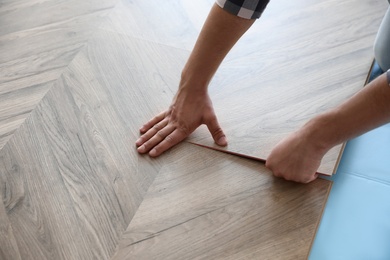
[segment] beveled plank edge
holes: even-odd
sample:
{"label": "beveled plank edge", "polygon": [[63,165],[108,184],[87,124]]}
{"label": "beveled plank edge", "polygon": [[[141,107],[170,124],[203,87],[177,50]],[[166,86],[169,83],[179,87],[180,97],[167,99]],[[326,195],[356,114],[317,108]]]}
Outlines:
{"label": "beveled plank edge", "polygon": [[[192,141],[185,141],[188,143],[201,147],[213,150],[232,155],[250,159],[258,161],[262,163],[266,163],[266,159],[261,158],[231,151],[228,150],[223,148],[220,149],[216,147],[205,145],[200,144]],[[326,176],[331,176],[335,174],[336,174],[339,165],[347,142],[343,142],[341,147],[337,158],[335,164],[331,173],[327,173],[317,172],[318,174]],[[370,76],[374,65],[375,63],[375,58],[371,63],[369,71],[364,82],[363,87],[367,85]]]}
{"label": "beveled plank edge", "polygon": [[306,259],[310,259],[309,258],[311,251],[311,249],[314,243],[315,238],[317,233],[322,219],[323,213],[324,213],[327,202],[328,199],[333,185],[333,181],[328,180],[324,179],[322,179],[328,181],[329,183],[328,189],[324,199],[324,202],[322,206],[322,209],[319,216],[317,220],[315,231],[313,233],[313,237],[312,237],[309,249],[307,253],[307,255]]}
{"label": "beveled plank edge", "polygon": [[[336,174],[337,172],[337,170],[341,161],[342,156],[346,146],[347,142],[344,142],[341,147],[339,155],[336,161],[336,163],[333,169],[332,175]],[[375,60],[373,57],[373,61],[372,61],[367,75],[365,81],[363,85],[363,89],[369,82],[369,79],[375,64]]]}

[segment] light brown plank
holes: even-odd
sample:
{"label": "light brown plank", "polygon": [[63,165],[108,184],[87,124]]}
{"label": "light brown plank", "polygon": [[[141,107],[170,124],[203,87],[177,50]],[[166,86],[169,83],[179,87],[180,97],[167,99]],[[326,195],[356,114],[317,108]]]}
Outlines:
{"label": "light brown plank", "polygon": [[152,115],[169,104],[172,92],[169,88],[171,84],[177,83],[179,72],[169,69],[179,67],[175,64],[186,59],[188,52],[155,44],[108,32],[101,31],[74,60],[21,127],[16,132],[0,153],[1,194],[5,194],[4,201],[6,211],[11,222],[22,259],[108,259],[112,254],[122,233],[129,224],[149,186],[161,167],[164,157],[154,160],[139,155],[136,150],[134,144],[139,135],[138,128],[143,122],[144,118]]}
{"label": "light brown plank", "polygon": [[[222,148],[216,146],[206,129],[199,130],[188,140],[198,144],[262,159],[266,159],[272,149],[281,139],[300,127],[312,117],[341,103],[362,88],[372,60],[372,47],[375,35],[386,6],[386,1],[341,1],[326,0],[320,1],[300,0],[286,4],[271,1],[263,16],[231,52],[217,74],[214,81],[210,87],[210,91],[219,120],[227,135],[229,143],[228,147]],[[334,173],[339,157],[341,145],[330,151],[324,158],[318,172],[326,174]]]}
{"label": "light brown plank", "polygon": [[204,149],[199,147],[183,144],[170,153],[165,165],[149,190],[137,212],[120,242],[116,253],[112,259],[304,259],[308,254],[330,187],[330,182],[320,179],[308,185],[301,185],[276,179],[261,163]]}

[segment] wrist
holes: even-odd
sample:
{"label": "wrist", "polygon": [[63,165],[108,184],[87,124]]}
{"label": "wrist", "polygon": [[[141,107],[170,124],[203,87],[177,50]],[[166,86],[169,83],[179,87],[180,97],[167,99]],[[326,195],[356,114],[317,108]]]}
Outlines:
{"label": "wrist", "polygon": [[180,81],[179,87],[179,91],[184,90],[189,92],[193,92],[194,94],[203,95],[207,95],[208,87],[208,85],[211,79],[208,77],[199,73],[198,73],[191,71],[187,71],[183,70]]}
{"label": "wrist", "polygon": [[302,137],[306,143],[310,146],[316,151],[318,151],[324,154],[330,150],[333,147],[339,143],[335,140],[335,136],[333,134],[331,127],[329,115],[324,114],[316,117],[311,120],[304,125],[300,130]]}

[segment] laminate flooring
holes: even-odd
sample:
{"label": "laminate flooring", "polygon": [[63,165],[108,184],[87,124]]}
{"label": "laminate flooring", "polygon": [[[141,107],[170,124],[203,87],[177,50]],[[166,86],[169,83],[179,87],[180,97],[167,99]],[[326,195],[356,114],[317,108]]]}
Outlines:
{"label": "laminate flooring", "polygon": [[14,132],[24,121],[32,110],[52,86],[53,81],[57,79],[84,45],[118,1],[117,0],[83,1],[46,0],[42,1],[12,0],[14,1],[1,1],[0,6],[0,128],[0,149],[4,145]]}
{"label": "laminate flooring", "polygon": [[273,178],[271,172],[258,162],[220,153],[195,146],[182,146],[172,151],[171,156],[176,159],[175,163],[162,167],[129,226],[123,235],[113,259],[303,259],[307,257],[327,193],[330,189],[329,182],[322,179],[307,186],[289,182]]}
{"label": "laminate flooring", "polygon": [[[255,162],[196,147],[186,142],[156,160],[139,155],[133,145],[139,134],[135,126],[169,104],[173,92],[169,87],[178,83],[181,66],[188,56],[187,51],[99,29],[85,48],[79,53],[35,109],[0,152],[0,184],[4,207],[1,217],[5,219],[2,236],[10,242],[0,249],[6,259],[16,259],[19,255],[23,259],[108,259],[112,256],[121,259],[152,259],[153,255],[147,255],[134,258],[127,253],[128,247],[117,246],[127,244],[130,223],[149,219],[154,224],[137,224],[141,239],[153,232],[168,229],[183,231],[183,227],[201,222],[205,225],[202,229],[195,230],[190,234],[205,242],[211,236],[220,235],[220,227],[231,234],[229,243],[236,243],[236,250],[225,253],[221,243],[193,250],[189,257],[201,257],[210,253],[214,256],[264,254],[271,256],[306,256],[330,188],[330,181],[320,180],[310,185],[300,185],[275,179],[265,167]],[[181,250],[187,250],[189,244],[180,244],[188,235],[172,235],[169,231],[164,241],[176,245]],[[159,243],[158,255],[169,256],[169,247]],[[228,227],[223,227],[227,213],[231,218]],[[208,215],[221,221],[212,226]],[[286,244],[293,245],[301,249],[292,253],[293,247],[282,247]],[[250,211],[257,203],[260,207],[255,211]],[[237,222],[244,212],[249,215]],[[185,259],[187,254],[173,256]],[[256,245],[264,245],[261,253]],[[279,250],[270,249],[277,245],[281,246]],[[280,226],[280,221],[285,221],[285,226]],[[133,218],[137,212],[141,217]]]}
{"label": "laminate flooring", "polygon": [[[144,1],[56,1],[18,1],[2,1],[0,8],[0,40],[2,48],[0,52],[0,144],[0,259],[159,259],[218,258],[303,259],[307,256],[331,186],[331,182],[320,179],[308,185],[296,184],[277,179],[260,163],[184,143],[156,159],[137,154],[134,144],[139,135],[138,128],[147,120],[168,106],[177,88],[180,73],[202,23],[213,1],[168,1],[166,6],[152,5]],[[216,87],[227,85],[225,93],[231,92],[234,81],[226,77],[226,73],[245,66],[238,58],[246,59],[248,55],[236,55],[232,53],[213,81],[210,91],[218,103],[220,92]],[[248,41],[264,28],[276,26],[272,20],[266,18],[263,25],[248,32]],[[297,1],[297,6],[315,5],[314,1]],[[233,79],[247,84],[251,80],[242,75]],[[294,4],[288,2],[287,6],[275,5],[283,13]],[[372,12],[373,19],[372,28],[379,20],[379,14]],[[233,50],[237,53],[250,51],[240,46]],[[332,1],[323,1],[324,7]]]}
{"label": "laminate flooring", "polygon": [[[229,144],[226,148],[215,145],[206,127],[195,132],[188,141],[216,149],[259,159],[265,160],[275,145],[290,133],[296,130],[311,118],[338,105],[362,88],[371,64],[373,55],[372,47],[379,25],[388,5],[385,1],[314,1],[301,0],[288,3],[271,1],[263,16],[234,48],[216,75],[217,80],[210,85],[210,93],[220,122],[227,136]],[[331,176],[336,170],[343,145],[338,145],[326,154],[318,171]]]}

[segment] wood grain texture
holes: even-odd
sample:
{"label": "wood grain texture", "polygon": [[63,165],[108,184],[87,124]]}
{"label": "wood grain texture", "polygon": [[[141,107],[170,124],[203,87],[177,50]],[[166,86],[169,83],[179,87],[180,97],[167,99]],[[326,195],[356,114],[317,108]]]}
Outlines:
{"label": "wood grain texture", "polygon": [[62,1],[58,0],[46,1],[34,1],[19,0],[15,1],[3,1],[0,6],[0,87],[1,91],[0,98],[0,149],[12,134],[20,125],[49,89],[52,81],[58,79],[68,65],[85,44],[117,1],[113,0],[95,1],[85,1],[76,4],[77,1]]}
{"label": "wood grain texture", "polygon": [[116,0],[87,0],[82,2],[75,0],[35,0],[31,1],[21,0],[13,0],[11,1],[2,1],[0,9],[0,35],[4,35],[10,33],[27,30],[34,28],[72,19],[77,17],[112,8],[117,2]]}
{"label": "wood grain texture", "polygon": [[[362,88],[372,59],[372,45],[387,3],[383,1],[341,1],[326,0],[320,1],[300,0],[289,3],[271,2],[262,17],[234,48],[218,72],[210,87],[211,96],[220,122],[227,136],[229,144],[226,148],[216,146],[206,128],[197,131],[188,141],[215,148],[262,159],[266,159],[272,149],[281,139],[300,127],[311,118],[338,105]],[[328,152],[324,158],[319,169],[319,173],[330,174],[335,172],[341,148],[341,144]]]}
{"label": "wood grain texture", "polygon": [[120,242],[116,253],[112,259],[303,259],[307,257],[316,228],[319,219],[330,188],[330,182],[321,179],[309,185],[301,185],[274,178],[266,168],[257,162],[208,150],[198,147],[184,144],[171,152],[168,162],[160,171]]}
{"label": "wood grain texture", "polygon": [[[147,120],[168,106],[179,82],[180,73],[202,23],[213,1],[168,1],[165,6],[137,0],[122,1],[99,30],[95,30],[115,1],[5,1],[0,6],[0,144],[4,146],[0,152],[0,259],[156,259],[304,259],[309,251],[331,184],[321,179],[305,186],[276,179],[259,163],[183,143],[157,159],[138,155],[134,144],[139,135],[138,128]],[[237,139],[248,147],[261,136],[271,139],[268,134],[284,135],[311,116],[351,94],[345,87],[360,88],[360,77],[364,77],[365,64],[356,62],[367,59],[370,49],[369,42],[380,19],[379,1],[373,0],[368,3],[304,0],[289,3],[274,2],[271,7],[229,55],[209,88],[222,125],[227,127],[231,149]],[[284,118],[284,126],[275,123],[275,118]],[[332,37],[333,28],[338,28],[338,38]],[[314,100],[315,95],[323,95],[324,99]],[[255,120],[258,114],[263,115],[260,122]],[[301,90],[301,85],[313,87]],[[308,23],[313,18],[317,24]],[[346,64],[356,66],[347,69]],[[301,77],[302,73],[311,77]]]}
{"label": "wood grain texture", "polygon": [[107,21],[102,24],[101,28],[107,30],[117,32],[131,36],[191,51],[194,44],[206,18],[215,0],[200,0],[196,1],[188,0],[167,0],[162,3],[157,4],[151,1],[129,0],[122,0],[115,8],[111,14],[107,17]]}
{"label": "wood grain texture", "polygon": [[[19,250],[14,236],[12,227],[8,217],[3,203],[2,200],[1,199],[0,203],[0,259],[11,259],[20,260],[22,259],[19,253]],[[0,198],[2,199],[2,195]]]}
{"label": "wood grain texture", "polygon": [[139,155],[133,144],[139,135],[137,128],[143,123],[144,118],[152,115],[159,109],[168,105],[172,94],[168,86],[179,79],[177,70],[160,76],[162,68],[178,67],[175,60],[186,60],[187,52],[107,32],[99,32],[74,60],[21,127],[16,132],[0,153],[0,186],[6,211],[12,226],[22,259],[108,259],[112,254],[122,233],[128,225],[148,188],[161,167],[164,157],[154,160]]}

